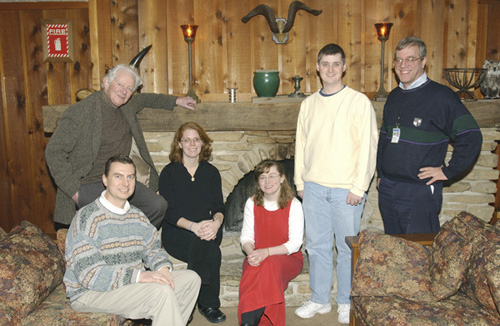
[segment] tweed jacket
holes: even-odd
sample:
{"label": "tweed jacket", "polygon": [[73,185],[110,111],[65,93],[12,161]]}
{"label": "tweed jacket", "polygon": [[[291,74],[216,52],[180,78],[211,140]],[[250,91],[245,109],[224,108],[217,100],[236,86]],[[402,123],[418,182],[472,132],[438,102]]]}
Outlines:
{"label": "tweed jacket", "polygon": [[[51,174],[57,186],[56,202],[54,214],[54,222],[69,225],[76,212],[75,203],[71,198],[80,188],[82,178],[90,172],[97,155],[101,141],[102,127],[102,118],[101,107],[103,100],[103,90],[92,94],[84,100],[68,107],[59,121],[57,128],[50,139],[45,152],[46,160]],[[177,97],[163,94],[145,94],[134,94],[127,103],[119,108],[123,113],[142,158],[150,167],[149,188],[156,192],[158,188],[158,174],[148,150],[141,127],[138,122],[136,114],[145,108],[173,110]]]}

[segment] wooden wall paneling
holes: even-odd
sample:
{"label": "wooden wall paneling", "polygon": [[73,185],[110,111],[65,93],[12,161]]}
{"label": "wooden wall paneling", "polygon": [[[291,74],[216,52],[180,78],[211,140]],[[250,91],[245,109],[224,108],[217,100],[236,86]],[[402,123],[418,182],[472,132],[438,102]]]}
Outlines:
{"label": "wooden wall paneling", "polygon": [[224,93],[225,86],[224,79],[224,68],[222,63],[223,52],[222,31],[222,21],[221,0],[210,1],[202,0],[194,0],[194,14],[195,20],[199,26],[196,38],[197,51],[195,55],[196,67],[197,94],[204,101],[209,101],[210,96],[214,96],[218,93]]}
{"label": "wooden wall paneling", "polygon": [[28,128],[27,133],[27,144],[29,148],[29,159],[21,164],[26,166],[29,177],[29,186],[31,194],[29,215],[22,218],[31,220],[34,224],[39,226],[47,233],[55,235],[54,225],[50,218],[53,214],[55,199],[55,191],[46,162],[44,153],[47,143],[44,133],[43,126],[42,106],[48,104],[47,95],[47,81],[43,61],[42,47],[41,28],[42,13],[38,10],[32,11],[21,11],[21,23],[24,70],[24,78],[26,90],[26,115]]}
{"label": "wooden wall paneling", "polygon": [[23,219],[31,220],[31,213],[33,194],[31,187],[31,172],[29,168],[30,160],[30,141],[26,95],[25,78],[23,74],[24,68],[22,43],[24,44],[24,36],[21,30],[21,12],[14,12],[2,15],[3,23],[1,43],[1,48],[10,50],[3,53],[3,73],[5,104],[4,117],[7,139],[6,158],[8,162],[8,172],[10,185],[12,214],[7,217],[7,230]]}
{"label": "wooden wall paneling", "polygon": [[362,30],[363,25],[362,20],[363,2],[360,0],[353,1],[349,0],[339,0],[339,26],[338,43],[344,50],[346,57],[346,72],[344,78],[344,83],[356,90],[361,90],[362,83],[360,79],[361,73],[361,61],[362,51],[361,47]]}
{"label": "wooden wall paneling", "polygon": [[122,0],[118,1],[111,1],[111,37],[112,44],[110,45],[113,55],[113,66],[120,64],[128,64],[133,57],[139,52],[138,37],[137,6],[137,0]]}
{"label": "wooden wall paneling", "polygon": [[[457,67],[460,68],[465,68],[467,65],[467,21],[466,17],[467,7],[467,1],[460,1],[454,0],[449,2],[447,9],[448,13],[448,30],[447,39],[445,40],[447,48],[446,56],[447,68]],[[437,75],[432,77],[437,79]]]}
{"label": "wooden wall paneling", "polygon": [[442,24],[434,24],[429,22],[439,21],[443,20],[445,9],[444,1],[422,0],[418,8],[418,16],[417,18],[420,23],[418,33],[423,41],[426,43],[427,51],[427,73],[431,79],[437,82],[443,83],[443,72],[444,56],[444,28]]}
{"label": "wooden wall paneling", "polygon": [[[229,87],[228,78],[228,32],[227,19],[228,21],[227,12],[227,0],[221,0],[221,5],[220,3],[221,11],[219,17],[221,21],[221,31],[220,40],[222,44],[221,67],[221,71],[223,78],[223,84],[221,85],[222,89],[222,94],[228,94],[229,92],[227,88]],[[228,96],[224,99],[228,100]]]}
{"label": "wooden wall paneling", "polygon": [[476,53],[476,58],[475,67],[482,67],[486,58],[487,58],[486,53],[487,41],[489,13],[490,9],[488,5],[483,4],[479,4],[478,9],[476,21],[477,28]]}
{"label": "wooden wall paneling", "polygon": [[500,0],[495,3],[489,4],[488,27],[487,33],[486,52],[487,58],[491,60],[500,60],[500,6]]}
{"label": "wooden wall paneling", "polygon": [[89,23],[88,10],[84,9],[72,9],[67,11],[67,17],[72,20],[73,24],[74,62],[68,64],[70,80],[70,89],[71,103],[76,103],[76,92],[81,89],[92,88],[92,70],[93,66],[91,58],[90,47],[90,38]]}
{"label": "wooden wall paneling", "polygon": [[465,15],[466,20],[467,32],[467,37],[466,50],[467,54],[466,63],[466,67],[471,68],[475,67],[476,57],[477,35],[478,26],[477,28],[478,3],[478,0],[469,0]]}
{"label": "wooden wall paneling", "polygon": [[[475,68],[477,59],[476,60],[477,53],[476,51],[478,39],[478,29],[479,29],[477,20],[479,8],[478,0],[469,0],[469,2],[466,15],[467,19],[467,55],[466,68]],[[481,98],[483,97],[479,87],[476,87],[473,91],[476,98]]]}
{"label": "wooden wall paneling", "polygon": [[[289,39],[286,44],[281,45],[281,53],[282,59],[280,75],[281,83],[279,93],[287,95],[294,91],[294,82],[292,78],[293,76],[298,75],[304,77],[307,68],[306,67],[308,51],[307,51],[309,42],[308,41],[311,23],[311,21],[318,17],[301,10],[296,13],[294,25],[289,32]],[[288,9],[291,1],[283,2],[282,8],[283,16],[286,20]],[[318,9],[314,7],[309,7],[312,9]]]}
{"label": "wooden wall paneling", "polygon": [[166,1],[141,1],[138,6],[138,35],[139,51],[142,51],[146,46],[152,45],[152,47],[143,59],[140,65],[140,73],[144,83],[143,92],[167,93],[169,92],[168,57],[171,54],[168,52],[167,23],[167,12]]}
{"label": "wooden wall paneling", "polygon": [[[5,75],[5,70],[4,68],[6,64],[4,56],[8,55],[5,50],[11,47],[4,41],[5,30],[0,36],[0,104],[0,196],[2,203],[0,206],[0,227],[9,232],[11,228],[15,223],[13,222],[14,218],[13,213],[12,206],[11,183],[9,171],[9,158],[8,154],[9,148],[8,144],[9,132],[7,121],[7,87],[6,83],[8,80]],[[10,21],[9,16],[16,15],[14,12],[0,12],[0,21],[5,22]]]}
{"label": "wooden wall paneling", "polygon": [[[48,100],[50,105],[72,103],[71,88],[69,74],[72,64],[71,62],[53,62],[47,61],[45,64],[47,72],[48,90]],[[67,10],[63,9],[61,10],[43,10],[43,19],[67,19]]]}
{"label": "wooden wall paneling", "polygon": [[251,21],[244,23],[241,20],[248,12],[254,8],[254,1],[250,0],[243,0],[237,3],[230,0],[224,0],[227,30],[227,41],[226,45],[227,51],[227,87],[237,87],[236,101],[242,101],[246,96],[246,100],[249,101],[253,93],[252,81],[254,66],[252,65],[253,49],[254,40],[249,36],[253,35],[253,25]]}
{"label": "wooden wall paneling", "polygon": [[[393,29],[391,32],[392,35],[390,39],[392,46],[390,50],[392,56],[399,41],[404,38],[410,36],[415,36],[420,37],[418,27],[421,23],[417,21],[418,16],[417,13],[417,3],[413,1],[397,0],[391,0],[392,13],[390,14],[393,16],[392,20],[394,24]],[[396,74],[392,68],[391,81],[393,88],[398,86],[399,81]]]}
{"label": "wooden wall paneling", "polygon": [[330,1],[314,0],[309,2],[308,1],[310,8],[323,10],[321,14],[315,17],[311,18],[310,22],[309,35],[306,35],[307,45],[307,54],[306,69],[305,73],[299,73],[304,79],[301,84],[301,92],[313,93],[321,88],[321,84],[320,79],[317,73],[317,56],[322,47],[330,43],[338,43],[338,36],[340,23],[338,17],[338,1]]}
{"label": "wooden wall paneling", "polygon": [[[169,93],[176,93],[184,95],[187,93],[189,85],[188,44],[184,41],[180,25],[186,24],[198,24],[194,16],[193,2],[185,0],[167,0],[167,28],[168,50],[169,55],[167,59],[168,61],[168,69]],[[197,63],[194,56],[198,48],[199,36],[198,34],[204,26],[200,26],[195,41],[192,46],[193,60],[193,81],[196,76],[197,70]],[[200,96],[196,84],[194,84],[194,89],[197,95]]]}
{"label": "wooden wall paneling", "polygon": [[111,16],[110,1],[94,0],[88,0],[88,1],[90,36],[91,52],[91,59],[93,64],[92,73],[92,87],[98,91],[101,87],[101,83],[106,71],[106,67],[112,67],[113,65],[112,49],[111,45],[112,41],[111,37]]}

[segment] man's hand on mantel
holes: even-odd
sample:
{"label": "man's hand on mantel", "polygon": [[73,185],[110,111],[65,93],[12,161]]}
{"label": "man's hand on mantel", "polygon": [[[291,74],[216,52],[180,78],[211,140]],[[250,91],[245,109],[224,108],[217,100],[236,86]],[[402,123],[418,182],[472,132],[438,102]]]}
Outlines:
{"label": "man's hand on mantel", "polygon": [[178,97],[176,100],[176,105],[184,108],[190,110],[194,110],[196,106],[196,101],[190,97]]}

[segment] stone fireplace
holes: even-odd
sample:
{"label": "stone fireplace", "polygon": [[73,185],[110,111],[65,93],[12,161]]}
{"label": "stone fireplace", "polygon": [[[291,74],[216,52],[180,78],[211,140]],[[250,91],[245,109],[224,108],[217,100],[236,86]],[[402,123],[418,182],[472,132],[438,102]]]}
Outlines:
{"label": "stone fireplace", "polygon": [[[137,116],[143,129],[149,150],[159,172],[167,164],[171,141],[177,128],[184,122],[193,121],[203,126],[214,141],[211,163],[218,168],[221,174],[224,199],[228,198],[238,183],[242,179],[263,159],[269,158],[281,161],[294,159],[295,126],[300,103],[257,104],[247,103],[200,103],[194,113],[177,107],[173,112],[157,110],[145,109]],[[494,209],[491,204],[495,199],[496,188],[498,156],[494,152],[500,137],[496,124],[500,119],[500,101],[478,101],[466,103],[481,127],[484,140],[481,153],[475,166],[463,179],[444,189],[444,201],[440,218],[442,222],[450,219],[460,211],[466,210],[486,221],[491,219]],[[223,307],[236,307],[238,302],[238,286],[241,275],[241,264],[244,257],[239,244],[239,231],[237,227],[230,231],[226,228],[221,246],[222,253],[221,288],[220,298]],[[287,305],[296,306],[310,297],[309,281],[307,260],[306,259],[302,273],[290,283],[284,295]],[[362,229],[372,228],[382,232],[383,226],[378,207],[378,194],[373,180],[368,193],[362,220]],[[48,135],[54,131],[58,120],[68,105],[43,107],[44,130]],[[384,102],[373,102],[379,124]],[[175,268],[185,268],[186,264],[174,260]],[[332,301],[335,301],[336,287],[332,288]]]}
{"label": "stone fireplace", "polygon": [[[295,129],[300,103],[295,101],[289,103],[255,104],[247,102],[243,103],[200,103],[195,111],[190,111],[179,108],[169,111],[146,109],[139,113],[138,119],[143,129],[149,150],[159,172],[169,162],[168,157],[174,133],[181,124],[188,121],[195,121],[204,127],[213,141],[213,150],[211,163],[218,168],[221,174],[224,200],[230,195],[236,185],[243,176],[253,170],[257,163],[268,158],[278,160],[292,159],[294,155]],[[487,221],[491,219],[495,207],[489,205],[495,201],[494,195],[497,191],[495,182],[498,178],[498,157],[494,152],[500,137],[496,124],[500,119],[500,102],[492,99],[465,103],[480,125],[484,139],[481,153],[475,166],[464,178],[444,189],[444,201],[440,217],[442,222],[450,219],[457,213],[466,210]],[[378,195],[373,181],[368,194],[362,222],[362,229],[373,228],[384,230],[378,208]],[[68,105],[43,107],[44,128],[47,134],[53,132],[62,113]],[[379,124],[384,102],[373,102]]]}

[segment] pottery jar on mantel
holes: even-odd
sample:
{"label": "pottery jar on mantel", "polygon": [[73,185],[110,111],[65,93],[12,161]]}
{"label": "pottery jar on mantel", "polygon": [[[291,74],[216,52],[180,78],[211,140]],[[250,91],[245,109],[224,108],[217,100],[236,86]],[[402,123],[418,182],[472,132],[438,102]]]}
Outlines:
{"label": "pottery jar on mantel", "polygon": [[253,85],[258,97],[275,97],[279,87],[280,81],[279,74],[278,70],[255,70],[254,72]]}

